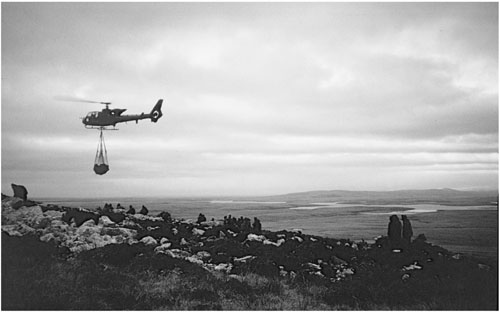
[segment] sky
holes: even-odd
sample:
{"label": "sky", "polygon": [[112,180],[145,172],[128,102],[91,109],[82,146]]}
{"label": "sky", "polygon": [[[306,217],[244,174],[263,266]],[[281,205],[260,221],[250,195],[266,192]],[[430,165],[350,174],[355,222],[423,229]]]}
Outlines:
{"label": "sky", "polygon": [[[39,3],[3,2],[1,13],[2,92],[1,113],[1,158],[2,192],[11,195],[10,183],[25,184],[31,197],[126,197],[267,195],[314,190],[384,190],[450,188],[465,190],[498,189],[498,3],[260,3],[98,3]],[[101,104],[59,101],[63,97],[112,102],[112,108],[128,109],[124,114],[148,113],[159,98],[164,100],[162,118],[155,124],[147,120],[118,125],[119,131],[104,132],[110,169],[106,175],[96,175],[92,169],[100,132],[85,128],[80,118],[89,112],[103,109]]]}

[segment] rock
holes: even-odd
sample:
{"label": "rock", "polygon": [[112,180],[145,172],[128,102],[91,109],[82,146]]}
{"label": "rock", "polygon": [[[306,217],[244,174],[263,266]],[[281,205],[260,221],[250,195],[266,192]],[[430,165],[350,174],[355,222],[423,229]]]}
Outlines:
{"label": "rock", "polygon": [[89,250],[96,248],[97,247],[93,244],[88,243],[84,243],[82,244],[76,245],[69,248],[71,252],[78,253]]}
{"label": "rock", "polygon": [[13,197],[9,197],[3,200],[2,201],[2,210],[3,208],[2,214],[4,213],[5,209],[10,210],[15,210],[23,206],[25,201],[20,198]]}
{"label": "rock", "polygon": [[70,208],[70,209],[65,212],[62,216],[61,219],[65,222],[69,224],[70,224],[73,219],[74,221],[76,226],[79,227],[85,222],[90,219],[93,219],[96,224],[98,224],[99,220],[99,215],[89,211],[81,209]]}
{"label": "rock", "polygon": [[126,216],[125,213],[121,212],[115,212],[109,211],[103,213],[102,216],[107,216],[112,222],[116,223],[120,223],[124,221]]}
{"label": "rock", "polygon": [[158,254],[158,253],[162,253],[167,254],[166,251],[170,248],[172,244],[169,242],[165,243],[164,243],[159,246],[157,246],[154,250],[154,252]]}
{"label": "rock", "polygon": [[25,201],[27,200],[27,196],[28,192],[26,188],[22,185],[11,184],[14,194],[14,197],[22,199]]}
{"label": "rock", "polygon": [[269,245],[273,245],[277,247],[278,247],[285,242],[285,239],[279,239],[276,243],[271,241],[267,239],[266,238],[263,242],[263,244]]}
{"label": "rock", "polygon": [[19,209],[15,210],[11,208],[7,207],[2,209],[2,225],[15,224],[25,224],[28,226],[38,228],[47,227],[50,223],[51,219],[43,214],[41,207],[37,206],[27,207],[24,206]]}
{"label": "rock", "polygon": [[189,256],[184,259],[192,263],[200,265],[204,264],[204,262],[200,259],[193,256]]}
{"label": "rock", "polygon": [[478,267],[480,270],[489,271],[491,270],[491,267],[488,265],[483,264],[480,263],[479,262]]}
{"label": "rock", "polygon": [[246,263],[256,258],[256,257],[252,255],[247,255],[249,256],[245,256],[240,258],[236,258],[235,257],[234,262],[239,263]]}
{"label": "rock", "polygon": [[258,235],[250,233],[250,234],[247,235],[247,240],[250,241],[255,241],[262,242],[267,239],[266,238],[266,237],[262,235]]}
{"label": "rock", "polygon": [[462,255],[459,253],[457,253],[451,256],[451,257],[456,260],[458,260],[462,259]]}
{"label": "rock", "polygon": [[169,250],[165,250],[163,253],[173,258],[185,259],[186,258],[191,256],[188,252],[180,250],[181,249],[173,249]]}
{"label": "rock", "polygon": [[419,270],[421,270],[423,267],[419,265],[417,261],[416,261],[412,264],[407,266],[403,266],[402,271]]}
{"label": "rock", "polygon": [[304,242],[303,241],[303,239],[299,236],[296,236],[292,237],[292,240],[295,240],[299,242],[300,243]]}
{"label": "rock", "polygon": [[196,253],[196,257],[204,261],[206,261],[210,259],[211,258],[211,254],[209,252],[205,251],[200,251]]}
{"label": "rock", "polygon": [[121,236],[124,239],[128,240],[132,240],[137,235],[137,231],[136,231],[132,229],[121,227],[103,227],[101,230],[101,235],[108,235],[112,237],[117,237]]}
{"label": "rock", "polygon": [[146,245],[156,245],[158,244],[156,240],[155,238],[154,240],[154,238],[150,236],[147,236],[143,238],[139,241],[145,244]]}
{"label": "rock", "polygon": [[48,242],[52,240],[52,241],[56,241],[56,238],[53,233],[48,233],[40,237],[40,240],[44,242]]}
{"label": "rock", "polygon": [[96,225],[94,220],[91,219],[86,221],[79,227],[95,227]]}
{"label": "rock", "polygon": [[114,223],[108,216],[102,215],[104,216],[99,217],[99,219],[98,223],[101,225],[108,226],[115,225],[115,221]]}
{"label": "rock", "polygon": [[2,227],[2,231],[5,232],[11,236],[21,236],[23,235],[18,228],[18,225],[3,225]]}
{"label": "rock", "polygon": [[403,274],[401,278],[403,282],[405,282],[409,280],[410,278],[410,274],[406,273],[404,274]]}
{"label": "rock", "polygon": [[[56,219],[61,219],[63,212],[62,211],[48,210],[49,211],[44,211],[43,214],[53,220]],[[43,209],[42,210],[43,212]]]}
{"label": "rock", "polygon": [[195,235],[196,237],[196,235],[200,236],[204,234],[205,232],[205,231],[201,229],[193,228],[192,232],[194,236]]}
{"label": "rock", "polygon": [[135,214],[134,216],[133,214],[133,218],[137,220],[148,221],[163,221],[163,218],[139,214]]}
{"label": "rock", "polygon": [[160,240],[160,244],[162,245],[169,242],[169,239],[164,237],[163,236]]}
{"label": "rock", "polygon": [[93,235],[94,234],[100,234],[102,226],[98,225],[99,226],[87,226],[81,225],[83,226],[78,227],[76,231],[76,235],[82,237],[89,237]]}
{"label": "rock", "polygon": [[229,273],[232,269],[233,265],[229,263],[220,263],[214,267],[214,270]]}
{"label": "rock", "polygon": [[320,265],[319,265],[312,263],[307,263],[307,266],[311,269],[317,270],[321,270],[321,269]]}
{"label": "rock", "polygon": [[188,244],[188,243],[185,238],[181,238],[180,243],[181,246],[187,246]]}
{"label": "rock", "polygon": [[339,278],[345,278],[347,274],[348,275],[353,275],[355,273],[353,269],[349,268],[344,268],[346,269],[342,269],[338,271],[337,276]]}

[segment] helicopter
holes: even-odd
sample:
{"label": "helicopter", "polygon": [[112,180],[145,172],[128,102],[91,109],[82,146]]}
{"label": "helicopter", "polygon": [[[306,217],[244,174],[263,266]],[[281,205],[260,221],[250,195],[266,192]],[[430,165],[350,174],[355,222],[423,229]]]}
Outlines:
{"label": "helicopter", "polygon": [[157,122],[162,116],[161,105],[162,107],[163,100],[159,99],[155,106],[153,108],[150,113],[145,114],[144,112],[140,114],[132,115],[121,115],[128,109],[110,109],[109,106],[112,102],[93,102],[103,104],[107,107],[100,111],[93,111],[88,113],[86,117],[82,118],[82,122],[87,129],[93,129],[108,130],[107,126],[113,126],[113,129],[116,129],[116,124],[124,122],[132,121],[136,121],[137,124],[139,120],[146,119],[151,119],[151,122]]}
{"label": "helicopter", "polygon": [[[159,99],[149,114],[144,113],[133,115],[121,115],[127,109],[110,109],[111,102],[100,102],[65,96],[57,96],[55,100],[64,101],[94,103],[104,104],[106,107],[100,111],[95,111],[89,112],[86,116],[82,118],[82,122],[87,129],[95,129],[100,130],[100,136],[94,163],[94,172],[99,175],[103,175],[109,171],[109,165],[107,157],[107,150],[104,141],[103,130],[116,130],[116,124],[131,121],[137,121],[144,119],[151,119],[151,121],[156,123],[163,116],[161,108],[164,99]],[[107,128],[111,126],[114,128]]]}

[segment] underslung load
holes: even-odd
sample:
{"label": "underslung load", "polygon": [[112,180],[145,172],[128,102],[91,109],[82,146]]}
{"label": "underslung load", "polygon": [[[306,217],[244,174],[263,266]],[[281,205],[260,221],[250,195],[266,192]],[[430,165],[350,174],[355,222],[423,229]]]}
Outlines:
{"label": "underslung load", "polygon": [[103,133],[102,129],[101,128],[100,134],[100,138],[97,149],[94,165],[94,172],[99,175],[102,175],[109,171],[109,165],[107,157],[107,152],[104,140]]}
{"label": "underslung load", "polygon": [[159,99],[155,105],[149,113],[133,114],[122,114],[127,110],[118,108],[110,109],[111,102],[101,102],[65,96],[57,96],[56,100],[90,103],[97,103],[105,105],[105,108],[100,111],[95,111],[89,112],[86,116],[82,118],[82,123],[86,126],[84,128],[100,130],[100,140],[98,146],[94,164],[94,172],[99,175],[103,175],[109,171],[109,167],[106,148],[103,136],[103,130],[118,130],[116,124],[134,121],[138,124],[138,120],[149,119],[155,124],[163,115],[162,110],[163,99]]}

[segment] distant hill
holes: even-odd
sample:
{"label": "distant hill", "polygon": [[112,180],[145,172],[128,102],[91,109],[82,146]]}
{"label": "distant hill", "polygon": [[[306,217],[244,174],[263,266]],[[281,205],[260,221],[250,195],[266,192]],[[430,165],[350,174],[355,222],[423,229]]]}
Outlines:
{"label": "distant hill", "polygon": [[311,203],[332,202],[368,204],[406,204],[433,203],[445,205],[496,205],[498,202],[498,191],[463,191],[447,188],[442,189],[406,190],[386,191],[359,191],[337,190],[327,190],[300,192],[273,196],[259,197],[259,200],[274,201],[285,201],[291,203]]}

